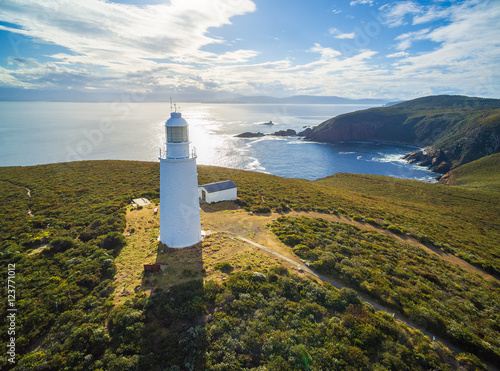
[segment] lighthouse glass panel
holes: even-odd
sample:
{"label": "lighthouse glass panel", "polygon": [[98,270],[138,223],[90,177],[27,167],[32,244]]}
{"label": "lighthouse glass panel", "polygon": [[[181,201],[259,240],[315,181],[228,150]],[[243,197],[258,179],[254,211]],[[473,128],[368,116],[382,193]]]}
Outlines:
{"label": "lighthouse glass panel", "polygon": [[185,125],[181,127],[166,127],[167,131],[167,142],[172,143],[177,143],[188,142],[188,129]]}

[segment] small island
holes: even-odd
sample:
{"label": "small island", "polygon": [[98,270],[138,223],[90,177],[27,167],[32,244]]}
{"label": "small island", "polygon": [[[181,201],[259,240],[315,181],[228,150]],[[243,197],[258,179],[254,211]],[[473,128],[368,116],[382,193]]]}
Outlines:
{"label": "small island", "polygon": [[304,136],[303,134],[304,132],[297,133],[295,130],[291,129],[286,129],[288,130],[283,130],[277,131],[271,134],[266,134],[259,132],[255,133],[251,132],[246,132],[236,135],[235,136],[235,137],[244,138],[256,138],[266,136],[266,135],[271,136]]}
{"label": "small island", "polygon": [[235,137],[244,138],[253,138],[262,137],[266,135],[260,132],[255,133],[249,132],[245,132],[237,135],[235,135]]}

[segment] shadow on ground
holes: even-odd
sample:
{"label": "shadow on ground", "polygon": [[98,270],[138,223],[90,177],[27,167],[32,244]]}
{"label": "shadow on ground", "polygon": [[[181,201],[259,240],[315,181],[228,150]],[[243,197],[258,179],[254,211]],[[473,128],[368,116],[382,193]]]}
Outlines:
{"label": "shadow on ground", "polygon": [[[156,272],[145,271],[142,283],[142,289],[133,298],[120,307],[110,316],[109,327],[110,333],[116,342],[116,354],[122,354],[121,358],[116,360],[114,369],[165,370],[196,370],[205,369],[205,358],[207,341],[205,333],[206,310],[203,298],[203,265],[201,244],[186,249],[170,249],[158,243],[157,263],[162,265],[163,270]],[[148,298],[146,291],[152,290]]]}
{"label": "shadow on ground", "polygon": [[218,212],[226,210],[236,210],[240,209],[240,205],[239,207],[234,201],[223,201],[211,204],[204,202],[200,203],[200,206],[203,211],[209,213]]}

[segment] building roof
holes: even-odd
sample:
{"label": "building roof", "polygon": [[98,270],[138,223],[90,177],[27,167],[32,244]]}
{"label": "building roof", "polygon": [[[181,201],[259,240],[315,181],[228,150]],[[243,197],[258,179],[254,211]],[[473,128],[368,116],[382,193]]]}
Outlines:
{"label": "building roof", "polygon": [[224,181],[213,183],[202,185],[199,187],[203,187],[206,191],[210,193],[229,189],[236,188],[237,188],[237,185],[233,182],[230,180],[226,180],[228,181]]}
{"label": "building roof", "polygon": [[146,198],[136,198],[132,200],[132,203],[138,206],[146,206],[150,204],[151,202]]}

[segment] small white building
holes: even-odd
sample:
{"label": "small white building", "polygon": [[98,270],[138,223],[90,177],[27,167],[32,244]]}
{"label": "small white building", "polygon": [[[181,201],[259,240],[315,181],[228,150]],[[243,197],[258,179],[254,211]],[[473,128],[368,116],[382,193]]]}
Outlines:
{"label": "small white building", "polygon": [[231,201],[237,199],[237,185],[230,180],[218,182],[207,184],[199,186],[199,198],[203,201],[208,203],[212,203],[222,201]]}

